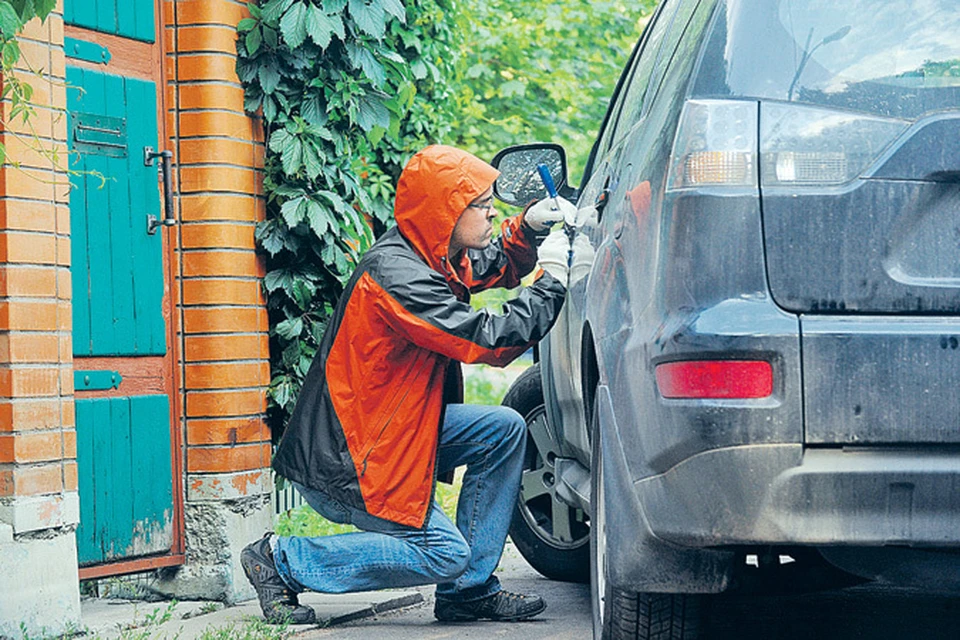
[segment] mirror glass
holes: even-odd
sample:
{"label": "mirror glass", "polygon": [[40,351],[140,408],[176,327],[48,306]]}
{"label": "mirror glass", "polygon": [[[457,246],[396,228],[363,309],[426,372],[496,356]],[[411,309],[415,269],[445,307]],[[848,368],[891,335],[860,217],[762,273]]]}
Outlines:
{"label": "mirror glass", "polygon": [[525,148],[506,153],[500,158],[498,169],[502,172],[495,184],[495,192],[498,198],[511,205],[522,207],[535,200],[542,199],[548,195],[537,169],[537,165],[541,163],[546,164],[558,190],[562,187],[565,181],[563,159],[557,148]]}

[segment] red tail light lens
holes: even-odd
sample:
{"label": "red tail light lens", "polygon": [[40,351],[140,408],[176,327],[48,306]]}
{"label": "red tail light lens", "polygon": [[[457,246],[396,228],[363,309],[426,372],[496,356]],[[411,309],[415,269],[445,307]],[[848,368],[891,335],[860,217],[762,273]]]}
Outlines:
{"label": "red tail light lens", "polygon": [[655,370],[657,384],[661,395],[666,398],[703,399],[741,399],[764,398],[773,394],[773,373],[771,363],[764,361],[711,360],[713,361],[687,361],[658,364]]}

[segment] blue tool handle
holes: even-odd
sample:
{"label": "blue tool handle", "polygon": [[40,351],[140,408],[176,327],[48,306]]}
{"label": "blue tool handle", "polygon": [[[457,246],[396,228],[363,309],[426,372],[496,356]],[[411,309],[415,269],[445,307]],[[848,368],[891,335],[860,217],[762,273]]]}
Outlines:
{"label": "blue tool handle", "polygon": [[548,167],[544,162],[537,165],[537,169],[540,175],[542,181],[548,193],[551,198],[556,198],[558,194],[553,180]]}

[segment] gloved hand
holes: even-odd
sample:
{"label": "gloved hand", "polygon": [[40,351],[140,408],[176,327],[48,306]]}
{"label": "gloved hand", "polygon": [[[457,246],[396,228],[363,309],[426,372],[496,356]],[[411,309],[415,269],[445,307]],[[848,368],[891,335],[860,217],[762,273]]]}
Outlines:
{"label": "gloved hand", "polygon": [[554,203],[552,198],[546,198],[537,202],[525,211],[524,221],[534,232],[542,232],[557,223],[565,220],[572,224],[576,220],[577,212],[576,206],[567,200],[558,196],[556,200],[557,209],[553,209]]}
{"label": "gloved hand", "polygon": [[595,251],[586,235],[580,233],[575,237],[573,245],[573,262],[569,272],[569,288],[589,274],[595,258]]}
{"label": "gloved hand", "polygon": [[568,253],[570,249],[569,239],[562,230],[557,230],[548,235],[538,249],[538,264],[545,271],[562,282],[566,287],[568,278]]}

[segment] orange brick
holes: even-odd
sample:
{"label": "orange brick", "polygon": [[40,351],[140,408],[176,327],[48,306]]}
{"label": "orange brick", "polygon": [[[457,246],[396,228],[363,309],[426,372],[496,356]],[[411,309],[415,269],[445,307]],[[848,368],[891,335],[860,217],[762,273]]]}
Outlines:
{"label": "orange brick", "polygon": [[72,328],[72,306],[69,302],[59,301],[57,304],[57,311],[58,315],[57,320],[57,329],[64,331],[70,331]]}
{"label": "orange brick", "polygon": [[7,266],[0,268],[0,296],[29,297],[53,297],[57,294],[56,269],[49,267]]}
{"label": "orange brick", "polygon": [[217,417],[246,416],[263,413],[266,409],[266,399],[265,392],[256,390],[246,391],[187,391],[187,417]]}
{"label": "orange brick", "polygon": [[182,26],[187,25],[212,24],[231,26],[236,26],[243,17],[249,17],[249,13],[244,5],[235,3],[228,0],[179,0],[176,4],[176,16],[178,25]]}
{"label": "orange brick", "polygon": [[180,142],[180,156],[181,162],[184,166],[197,163],[226,163],[243,166],[253,166],[262,152],[262,148],[252,142],[220,139],[186,139]]}
{"label": "orange brick", "polygon": [[[62,134],[58,134],[59,130],[56,126],[58,111],[54,108],[34,105],[32,114],[25,122],[19,114],[16,118],[11,118],[10,103],[0,103],[0,111],[4,118],[4,131],[27,137],[38,137],[42,139],[65,139],[65,126]],[[14,169],[9,172],[20,174],[20,179],[24,180],[30,176],[23,171]],[[11,193],[8,182],[7,193]]]}
{"label": "orange brick", "polygon": [[62,473],[60,464],[48,464],[41,466],[32,466],[26,467],[18,466],[6,471],[0,471],[0,495],[9,495],[28,496],[60,492],[62,488]]}
{"label": "orange brick", "polygon": [[72,395],[74,392],[74,378],[72,365],[61,367],[59,375],[59,389],[60,395]]}
{"label": "orange brick", "polygon": [[0,462],[7,462],[28,463],[57,460],[62,459],[63,444],[60,432],[56,431],[41,431],[37,432],[0,435]]}
{"label": "orange brick", "polygon": [[[14,230],[53,232],[57,230],[56,223],[57,210],[51,202],[25,201],[19,201],[0,199],[0,229]],[[69,208],[65,214],[69,222]],[[7,172],[12,170],[5,169],[2,171]]]}
{"label": "orange brick", "polygon": [[56,333],[46,334],[20,333],[0,334],[0,363],[51,363],[55,364],[59,362],[59,337]]}
{"label": "orange brick", "polygon": [[263,330],[266,326],[266,310],[261,308],[239,308],[228,307],[224,308],[186,308],[183,313],[185,333],[253,333]]}
{"label": "orange brick", "polygon": [[[191,52],[210,51],[226,53],[236,55],[237,30],[232,27],[226,27],[206,26],[202,27],[194,26],[186,26],[179,29],[177,36],[177,50],[181,52]],[[166,50],[171,51],[172,47]]]}
{"label": "orange brick", "polygon": [[65,268],[59,268],[57,271],[57,297],[61,300],[70,300],[72,297],[72,274],[70,270]]}
{"label": "orange brick", "polygon": [[41,22],[39,19],[32,19],[25,25],[20,34],[22,38],[33,40],[38,40],[44,42],[49,42],[51,33],[50,30],[50,21]]}
{"label": "orange brick", "polygon": [[65,462],[63,465],[63,478],[64,490],[73,492],[78,490],[78,479],[77,466],[76,462]]}
{"label": "orange brick", "polygon": [[219,83],[185,84],[178,85],[179,109],[218,109],[244,113],[244,93],[242,87],[233,85],[224,81]]}
{"label": "orange brick", "polygon": [[76,432],[73,430],[67,430],[62,433],[63,438],[62,447],[62,458],[75,459],[77,455],[77,445]]}
{"label": "orange brick", "polygon": [[59,361],[64,363],[72,361],[72,338],[71,334],[60,334],[58,340],[58,351]]}
{"label": "orange brick", "polygon": [[232,82],[239,82],[236,72],[236,55],[217,53],[193,54],[179,56],[177,68],[178,78],[180,82],[222,80]]}
{"label": "orange brick", "polygon": [[255,126],[252,117],[239,113],[228,113],[216,111],[206,111],[204,112],[191,112],[179,114],[179,129],[181,137],[223,136],[243,140],[255,140]]}
{"label": "orange brick", "polygon": [[212,420],[187,420],[187,441],[188,445],[230,444],[258,442],[269,442],[271,436],[269,428],[260,417],[248,418]]}
{"label": "orange brick", "polygon": [[55,213],[56,219],[56,224],[55,231],[60,234],[69,235],[71,230],[70,219],[70,211],[68,206],[57,205]]}
{"label": "orange brick", "polygon": [[270,379],[269,362],[253,362],[255,363],[213,364],[188,364],[185,368],[185,384],[187,389],[228,389],[266,386]]}
{"label": "orange brick", "polygon": [[238,359],[263,359],[268,357],[269,351],[269,337],[265,334],[258,335],[228,335],[206,336],[187,336],[184,341],[184,356],[186,360],[191,362],[206,361],[218,361]]}
{"label": "orange brick", "polygon": [[183,277],[218,276],[262,277],[264,273],[263,259],[253,251],[209,251],[183,252]]}
{"label": "orange brick", "polygon": [[242,445],[230,447],[200,448],[195,447],[187,449],[187,471],[193,473],[208,473],[242,471],[265,468],[270,466],[271,447],[269,443],[262,444]]}
{"label": "orange brick", "polygon": [[61,427],[61,402],[56,399],[49,400],[15,399],[0,402],[0,432],[54,429]]}
{"label": "orange brick", "polygon": [[51,396],[59,395],[58,383],[58,370],[51,368],[2,368],[0,372],[0,397],[7,398]]}
{"label": "orange brick", "polygon": [[3,136],[3,142],[6,147],[7,157],[25,167],[52,170],[56,161],[66,166],[66,144],[62,142],[57,142],[46,140],[27,140],[14,136]]}
{"label": "orange brick", "polygon": [[75,405],[73,399],[68,399],[61,401],[61,418],[63,428],[75,427]]}
{"label": "orange brick", "polygon": [[57,263],[60,265],[69,266],[71,255],[71,241],[69,237],[65,236],[56,236]]}
{"label": "orange brick", "polygon": [[187,305],[258,305],[264,304],[259,280],[213,279],[202,279],[198,280],[184,280],[182,284],[183,288],[183,302]]}
{"label": "orange brick", "polygon": [[57,329],[57,305],[55,301],[39,300],[19,300],[14,302],[6,301],[0,301],[0,331],[18,330],[23,331],[53,331]]}
{"label": "orange brick", "polygon": [[56,249],[56,237],[52,235],[24,232],[0,232],[0,262],[47,264],[55,264],[57,256]]}
{"label": "orange brick", "polygon": [[185,248],[216,248],[255,249],[255,228],[254,224],[204,223],[202,224],[184,224],[181,229],[181,246]]}
{"label": "orange brick", "polygon": [[236,195],[217,194],[187,195],[181,197],[181,216],[184,221],[219,220],[238,221],[257,221],[262,205],[262,198]]}
{"label": "orange brick", "polygon": [[249,168],[219,166],[217,167],[182,167],[181,172],[181,191],[185,193],[196,192],[217,192],[242,193],[256,195],[262,194],[262,177],[256,170]]}

